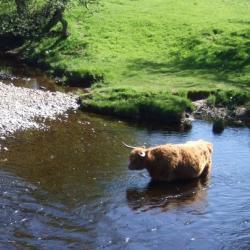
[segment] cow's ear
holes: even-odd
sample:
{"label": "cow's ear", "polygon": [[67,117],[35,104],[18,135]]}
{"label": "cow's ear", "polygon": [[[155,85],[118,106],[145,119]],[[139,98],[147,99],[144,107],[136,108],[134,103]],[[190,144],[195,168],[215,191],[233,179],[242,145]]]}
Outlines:
{"label": "cow's ear", "polygon": [[139,157],[140,155],[143,159],[146,155],[147,154],[143,151],[141,151],[137,154],[139,154]]}

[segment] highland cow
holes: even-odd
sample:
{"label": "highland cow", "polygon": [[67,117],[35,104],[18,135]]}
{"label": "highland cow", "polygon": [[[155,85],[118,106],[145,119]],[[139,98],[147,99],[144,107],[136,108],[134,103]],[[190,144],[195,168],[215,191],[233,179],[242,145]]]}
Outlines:
{"label": "highland cow", "polygon": [[190,141],[184,144],[167,144],[154,147],[147,148],[143,147],[132,147],[124,143],[123,144],[127,147],[132,149],[130,156],[130,160],[129,167],[130,170],[141,170],[145,168],[149,173],[153,181],[171,181],[184,180],[196,178],[202,175],[207,175],[211,169],[212,157],[212,144],[202,140],[196,141]]}

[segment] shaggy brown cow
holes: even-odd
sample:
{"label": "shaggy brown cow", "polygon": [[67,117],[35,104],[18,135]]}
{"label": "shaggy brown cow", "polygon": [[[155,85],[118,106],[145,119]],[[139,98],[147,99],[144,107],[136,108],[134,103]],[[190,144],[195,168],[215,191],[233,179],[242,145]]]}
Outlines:
{"label": "shaggy brown cow", "polygon": [[130,159],[129,170],[141,170],[145,168],[147,169],[153,181],[171,181],[180,180],[191,179],[207,174],[211,168],[212,157],[212,144],[201,140],[197,141],[190,141],[184,144],[167,144],[149,148],[139,147],[131,147],[124,143],[125,146],[133,149],[130,155]]}

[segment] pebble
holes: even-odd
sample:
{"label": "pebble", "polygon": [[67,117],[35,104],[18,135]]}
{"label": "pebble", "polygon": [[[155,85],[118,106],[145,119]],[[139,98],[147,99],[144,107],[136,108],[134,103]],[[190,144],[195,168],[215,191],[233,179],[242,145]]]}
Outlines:
{"label": "pebble", "polygon": [[58,115],[65,115],[67,116],[66,111],[72,110],[76,110],[80,107],[77,101],[79,97],[71,94],[67,94],[59,92],[54,92],[30,89],[21,87],[17,87],[12,84],[5,84],[1,82],[0,83],[0,139],[4,141],[5,136],[9,136],[17,131],[21,131],[29,129],[45,129],[45,125],[41,122],[37,122],[37,118],[44,121],[47,119],[55,120]]}

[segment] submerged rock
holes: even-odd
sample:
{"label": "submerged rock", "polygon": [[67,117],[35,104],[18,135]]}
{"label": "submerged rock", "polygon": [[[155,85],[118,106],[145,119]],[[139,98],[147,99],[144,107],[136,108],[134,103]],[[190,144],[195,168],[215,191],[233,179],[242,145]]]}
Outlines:
{"label": "submerged rock", "polygon": [[222,119],[218,119],[214,121],[213,126],[213,131],[214,133],[219,134],[223,132],[225,128],[225,121]]}
{"label": "submerged rock", "polygon": [[190,114],[186,113],[185,116],[186,117],[182,119],[181,126],[185,132],[186,131],[187,131],[191,129],[192,127],[192,123],[194,119]]}

